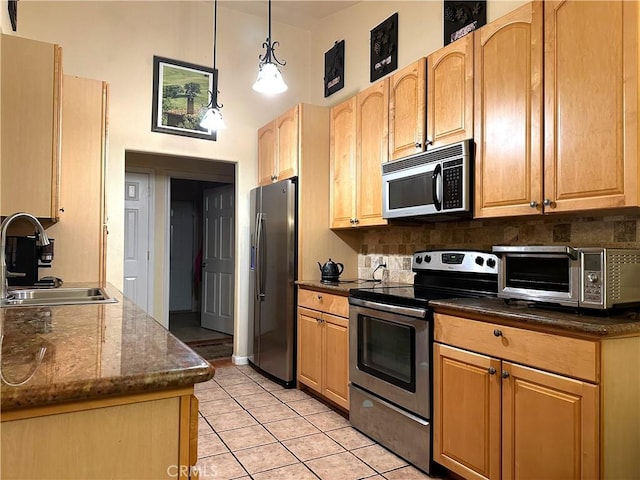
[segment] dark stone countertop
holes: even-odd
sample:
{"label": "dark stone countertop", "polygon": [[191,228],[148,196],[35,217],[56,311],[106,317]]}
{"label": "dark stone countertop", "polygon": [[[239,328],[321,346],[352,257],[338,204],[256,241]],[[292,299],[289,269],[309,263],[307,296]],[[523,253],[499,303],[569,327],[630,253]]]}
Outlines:
{"label": "dark stone countertop", "polygon": [[353,288],[366,287],[378,283],[371,280],[359,279],[354,280],[346,280],[335,283],[323,283],[320,281],[303,281],[305,280],[296,281],[296,285],[313,290],[323,291],[340,295],[349,296],[349,290]]}
{"label": "dark stone countertop", "polygon": [[[213,377],[214,370],[212,366],[111,285],[106,290],[119,301],[111,304],[0,308],[0,325],[2,332],[0,409],[7,410],[51,405],[60,403],[102,399],[108,397],[188,387]],[[47,347],[41,364],[36,363],[40,347]],[[35,368],[35,373],[25,384],[12,386],[28,378]]]}
{"label": "dark stone countertop", "polygon": [[600,338],[640,335],[640,310],[627,310],[605,314],[572,311],[529,306],[526,302],[517,302],[505,303],[503,299],[493,298],[462,298],[460,299],[434,300],[429,303],[437,312],[460,316],[485,321],[544,331]]}

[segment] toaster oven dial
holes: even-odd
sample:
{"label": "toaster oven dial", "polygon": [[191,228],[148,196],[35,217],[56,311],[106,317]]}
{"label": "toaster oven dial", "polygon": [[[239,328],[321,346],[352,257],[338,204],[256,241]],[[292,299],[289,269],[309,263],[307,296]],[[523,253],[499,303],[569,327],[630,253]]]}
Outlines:
{"label": "toaster oven dial", "polygon": [[597,283],[599,280],[598,274],[595,272],[590,272],[587,274],[587,278],[588,282],[593,283]]}

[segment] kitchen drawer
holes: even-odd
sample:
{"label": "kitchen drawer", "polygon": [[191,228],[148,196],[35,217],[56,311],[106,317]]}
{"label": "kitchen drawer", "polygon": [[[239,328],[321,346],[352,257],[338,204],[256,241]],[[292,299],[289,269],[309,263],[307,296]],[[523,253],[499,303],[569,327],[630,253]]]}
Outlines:
{"label": "kitchen drawer", "polygon": [[435,313],[434,337],[435,341],[541,369],[592,382],[599,382],[599,342],[577,339],[512,327]]}
{"label": "kitchen drawer", "polygon": [[348,297],[317,291],[299,288],[298,293],[298,306],[305,307],[333,314],[339,316],[349,318],[349,312]]}

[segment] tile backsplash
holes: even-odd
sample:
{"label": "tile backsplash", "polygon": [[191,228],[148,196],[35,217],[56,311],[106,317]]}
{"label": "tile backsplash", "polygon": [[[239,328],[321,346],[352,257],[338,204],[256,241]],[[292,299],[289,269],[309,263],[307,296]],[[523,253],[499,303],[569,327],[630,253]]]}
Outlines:
{"label": "tile backsplash", "polygon": [[415,251],[429,249],[458,249],[490,250],[493,245],[569,245],[575,247],[593,246],[627,248],[640,248],[640,215],[620,215],[616,216],[587,216],[493,219],[450,222],[405,224],[393,224],[385,227],[363,230],[358,261],[359,278],[371,278],[375,268],[382,263],[386,263],[388,268],[375,271],[375,278],[387,281],[412,283],[413,279],[411,268],[412,255]]}

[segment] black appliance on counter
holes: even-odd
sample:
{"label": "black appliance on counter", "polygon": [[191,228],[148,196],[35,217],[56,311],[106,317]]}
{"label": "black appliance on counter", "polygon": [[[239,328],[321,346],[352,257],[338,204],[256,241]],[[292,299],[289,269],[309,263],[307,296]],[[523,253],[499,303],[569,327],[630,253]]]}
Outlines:
{"label": "black appliance on counter", "polygon": [[432,387],[433,317],[429,300],[462,297],[497,296],[498,259],[493,253],[474,251],[433,251],[417,251],[413,256],[414,284],[381,284],[366,288],[350,289],[349,367],[350,389],[350,421],[354,427],[427,473],[432,473]]}
{"label": "black appliance on counter", "polygon": [[46,246],[38,246],[36,237],[32,235],[30,236],[7,236],[5,254],[7,269],[10,272],[24,274],[24,276],[8,277],[7,281],[9,286],[36,286],[40,283],[39,278],[39,268],[50,268],[54,253],[54,241],[50,238],[50,244]]}

